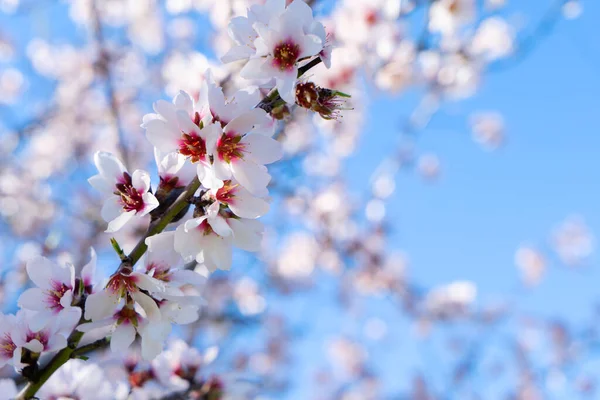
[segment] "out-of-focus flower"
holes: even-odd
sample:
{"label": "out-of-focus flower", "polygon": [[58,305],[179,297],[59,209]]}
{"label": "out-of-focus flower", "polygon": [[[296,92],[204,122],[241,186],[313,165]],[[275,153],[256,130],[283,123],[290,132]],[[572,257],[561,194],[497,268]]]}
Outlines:
{"label": "out-of-focus flower", "polygon": [[505,140],[504,125],[504,120],[500,114],[493,112],[483,112],[474,114],[470,117],[470,121],[473,139],[478,143],[482,145],[485,149],[494,150],[501,146]]}
{"label": "out-of-focus flower", "polygon": [[124,399],[123,393],[118,393],[117,386],[114,381],[108,378],[104,372],[103,368],[96,364],[76,359],[70,360],[57,371],[50,378],[42,387],[39,392],[40,399],[61,399],[65,398],[74,399],[106,400],[115,399]]}
{"label": "out-of-focus flower", "polygon": [[523,281],[528,285],[533,286],[539,284],[544,274],[546,267],[546,262],[542,254],[534,248],[522,246],[517,251],[515,255],[515,263],[520,270]]}
{"label": "out-of-focus flower", "polygon": [[476,287],[472,282],[464,281],[457,281],[434,289],[429,292],[425,300],[425,308],[435,318],[451,318],[464,315],[475,300],[477,293]]}
{"label": "out-of-focus flower", "polygon": [[595,239],[592,233],[586,225],[582,218],[575,216],[568,218],[558,227],[554,231],[552,235],[552,242],[554,249],[562,261],[566,264],[572,266],[576,266],[581,264],[591,255],[594,250],[595,244]]}
{"label": "out-of-focus flower", "polygon": [[462,27],[466,24],[471,22],[475,15],[475,4],[474,0],[439,0],[432,4],[429,11],[429,30],[433,32],[438,32],[447,35],[454,35]]}
{"label": "out-of-focus flower", "polygon": [[490,17],[481,22],[473,38],[469,49],[471,53],[476,56],[481,57],[486,61],[493,61],[508,56],[513,50],[514,34],[513,30],[504,19],[497,17]]}

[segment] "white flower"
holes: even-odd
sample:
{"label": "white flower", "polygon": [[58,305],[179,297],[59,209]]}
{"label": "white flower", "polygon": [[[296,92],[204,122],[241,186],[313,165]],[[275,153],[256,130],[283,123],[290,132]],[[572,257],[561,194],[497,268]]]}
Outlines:
{"label": "white flower", "polygon": [[262,236],[263,226],[259,221],[248,219],[239,219],[232,216],[222,215],[219,210],[219,202],[214,202],[209,208],[206,215],[189,220],[184,224],[178,227],[175,234],[175,250],[181,254],[185,259],[194,259],[199,263],[204,263],[208,270],[212,272],[218,269],[229,270],[232,262],[232,244],[247,251],[257,251],[260,247]]}
{"label": "white flower", "polygon": [[255,219],[266,214],[269,209],[269,203],[264,199],[254,196],[242,186],[234,180],[226,180],[221,188],[215,190],[211,190],[211,194],[214,200],[224,205],[227,205],[232,212],[237,216],[243,218]]}
{"label": "white flower", "polygon": [[263,126],[268,119],[264,110],[255,108],[238,116],[224,126],[212,150],[214,176],[222,181],[234,178],[252,194],[260,196],[266,194],[266,188],[271,178],[264,165],[272,163],[282,158],[282,151],[280,143],[268,136],[255,131],[257,127]]}
{"label": "white flower", "polygon": [[0,368],[7,364],[12,364],[17,368],[21,367],[20,364],[21,350],[18,349],[13,338],[17,329],[16,322],[16,316],[12,315],[5,315],[0,313]]}
{"label": "white flower", "polygon": [[103,194],[106,198],[101,214],[105,221],[109,222],[107,232],[115,232],[122,228],[128,221],[137,216],[145,216],[159,205],[158,201],[150,191],[150,178],[147,172],[140,170],[134,171],[133,175],[129,175],[122,162],[113,155],[106,152],[97,152],[93,158],[100,173],[88,179],[89,183]]}
{"label": "white flower", "polygon": [[431,6],[429,12],[429,30],[433,32],[438,32],[447,35],[452,35],[464,25],[472,21],[475,15],[475,4],[474,0],[440,0],[434,2]]}
{"label": "white flower", "polygon": [[[226,100],[220,88],[208,77],[200,96],[201,100],[197,104],[186,92],[180,92],[171,103],[160,101],[153,105],[157,114],[146,115],[142,125],[146,130],[148,140],[162,152],[176,152],[186,158],[197,166],[197,175],[203,185],[208,188],[217,189],[223,185],[223,180],[230,179],[232,175],[249,190],[255,194],[264,194],[270,177],[264,164],[272,163],[282,157],[280,144],[269,136],[272,132],[271,121],[263,109],[254,109],[260,98],[258,91],[254,88],[236,92],[231,101]],[[165,169],[168,164],[178,165],[179,159],[174,158],[170,161],[166,160]]]}
{"label": "white flower", "polygon": [[110,400],[116,398],[115,394],[116,388],[112,380],[107,377],[102,368],[95,364],[75,359],[69,361],[53,374],[47,382],[42,387],[39,392],[39,396],[43,399],[49,398],[71,399]]}
{"label": "white flower", "polygon": [[66,318],[56,318],[48,321],[46,325],[32,329],[32,323],[36,318],[35,314],[21,309],[16,315],[4,315],[0,314],[0,366],[7,364],[12,364],[17,372],[25,366],[21,359],[23,349],[26,349],[33,353],[40,355],[46,353],[58,351],[67,346],[67,338],[74,327],[73,321]]}
{"label": "white flower", "polygon": [[196,175],[196,172],[191,163],[186,162],[187,158],[183,155],[177,152],[163,153],[158,148],[154,148],[154,153],[160,180],[160,186],[169,186],[175,188],[185,187],[191,182]]}
{"label": "white flower", "polygon": [[[314,56],[318,55],[324,50],[326,33],[323,25],[318,22],[314,21],[311,8],[301,0],[294,0],[283,12],[284,0],[268,1],[263,7],[257,6],[250,9],[247,18],[242,17],[234,18],[229,27],[231,36],[238,45],[229,51],[221,60],[228,62],[244,59],[249,59],[240,73],[242,77],[249,79],[269,80],[275,78],[277,88],[282,99],[289,103],[295,103],[295,86],[300,62]],[[324,52],[324,56],[328,61],[328,52]]]}
{"label": "white flower", "polygon": [[164,283],[164,291],[153,295],[160,302],[159,307],[163,321],[180,324],[185,324],[193,322],[198,319],[198,309],[203,300],[198,294],[198,289],[205,283],[206,278],[193,271],[177,268],[182,258],[174,249],[174,242],[175,232],[164,232],[147,238],[145,242],[149,246],[145,262],[145,270],[148,275]]}
{"label": "white flower", "polygon": [[487,61],[493,61],[507,56],[513,51],[514,33],[512,28],[504,19],[497,17],[490,17],[481,22],[473,38],[469,48],[470,53],[483,58]]}
{"label": "white flower", "polygon": [[[81,313],[81,308],[72,306],[77,295],[76,288],[74,267],[72,264],[60,265],[52,262],[45,257],[37,256],[26,264],[26,269],[29,277],[37,287],[31,288],[23,292],[19,298],[18,303],[19,307],[30,310],[35,311],[35,317],[31,322],[32,329],[37,330],[44,326],[53,318],[68,318],[75,323],[79,320]],[[89,264],[85,267],[90,268]]]}

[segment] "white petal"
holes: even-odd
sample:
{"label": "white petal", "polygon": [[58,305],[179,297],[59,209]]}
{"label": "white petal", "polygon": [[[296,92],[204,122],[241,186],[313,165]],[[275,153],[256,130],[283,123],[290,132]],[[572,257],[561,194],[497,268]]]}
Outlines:
{"label": "white petal", "polygon": [[263,224],[256,220],[245,220],[229,219],[229,223],[233,231],[234,244],[235,246],[247,251],[259,251],[262,239]]}
{"label": "white petal", "polygon": [[249,218],[253,219],[265,215],[268,211],[270,207],[269,203],[264,200],[264,199],[254,196],[244,188],[240,186],[235,190],[235,194],[232,200],[228,204],[230,208],[236,216],[244,218]]}
{"label": "white petal", "polygon": [[97,175],[90,177],[88,181],[92,187],[93,187],[105,196],[110,196],[114,192],[115,186],[115,182],[110,182],[106,179],[101,174],[97,174]]}
{"label": "white petal", "polygon": [[92,248],[90,248],[90,261],[82,268],[81,275],[82,281],[85,286],[89,286],[93,284],[96,266],[97,260],[97,256],[95,250]]}
{"label": "white petal", "polygon": [[41,256],[36,256],[28,261],[26,265],[27,273],[29,277],[39,288],[44,289],[51,289],[51,281],[53,278],[53,273],[58,267],[58,266],[46,258]]}
{"label": "white petal", "polygon": [[147,192],[150,188],[151,184],[150,183],[150,176],[146,171],[137,169],[133,172],[132,177],[132,186],[136,189],[141,193]]}
{"label": "white petal", "polygon": [[24,291],[20,296],[18,300],[18,306],[25,309],[37,311],[42,311],[46,310],[45,301],[46,297],[41,289],[37,288],[31,288]]}
{"label": "white petal", "polygon": [[133,211],[124,212],[121,214],[116,218],[109,222],[106,232],[111,233],[115,232],[119,230],[126,224],[135,216],[136,212],[135,210],[131,210]]}
{"label": "white petal", "polygon": [[[212,228],[215,233],[223,237],[231,236],[231,229],[223,217],[219,216],[215,216],[214,218],[209,218],[208,221]],[[218,204],[216,201],[214,204]]]}
{"label": "white petal", "polygon": [[159,149],[163,152],[168,153],[174,151],[178,148],[178,142],[181,137],[181,132],[173,126],[162,120],[158,119],[148,122],[145,126],[147,139],[151,144]]}
{"label": "white petal", "polygon": [[219,156],[215,156],[214,161],[212,165],[212,170],[216,179],[223,181],[231,178],[232,174],[230,167],[230,164],[223,160]]}
{"label": "white petal", "polygon": [[299,43],[301,51],[299,58],[310,57],[319,54],[323,49],[324,44],[318,36],[311,34],[308,35],[304,36],[301,43]]}
{"label": "white petal", "polygon": [[159,309],[156,303],[153,299],[146,295],[140,292],[133,292],[132,295],[133,299],[140,305],[146,314],[146,317],[151,321],[156,321],[160,320],[161,316]]}
{"label": "white petal", "polygon": [[128,349],[135,339],[136,335],[136,331],[134,326],[129,322],[125,322],[118,325],[113,333],[111,337],[110,343],[110,347],[112,352],[120,354],[126,354]]}
{"label": "white petal", "polygon": [[120,197],[116,196],[112,196],[106,199],[101,210],[101,215],[103,219],[107,222],[109,222],[120,216],[123,211],[123,206],[120,200]]}
{"label": "white petal", "polygon": [[271,60],[263,58],[254,58],[249,60],[245,65],[240,72],[240,76],[245,79],[268,79],[272,77],[271,72],[271,68],[269,68]]}
{"label": "white petal", "polygon": [[246,161],[243,159],[238,159],[231,163],[231,167],[233,174],[237,181],[251,193],[259,196],[264,193],[264,190],[272,177],[268,174],[267,168],[262,165],[258,165],[250,161]]}
{"label": "white petal", "polygon": [[194,286],[198,286],[203,285],[206,281],[206,277],[203,276],[193,271],[181,269],[178,269],[173,271],[171,275],[172,281],[181,283],[182,284],[189,284]]}
{"label": "white petal", "polygon": [[164,100],[159,100],[153,104],[154,110],[159,114],[166,120],[170,122],[174,122],[177,121],[176,113],[177,109],[175,105]]}
{"label": "white petal", "polygon": [[209,262],[218,269],[227,270],[231,269],[232,259],[232,254],[231,241],[225,238],[213,235],[208,236],[207,244],[211,244],[204,249],[205,261],[209,266],[208,261]]}
{"label": "white petal", "polygon": [[280,75],[276,80],[276,86],[278,90],[280,97],[285,101],[290,104],[295,104],[295,90],[297,79],[297,68],[295,67],[290,71],[286,71],[284,75]]}
{"label": "white petal", "polygon": [[258,164],[269,164],[279,160],[283,155],[282,146],[278,141],[266,136],[258,134],[251,134],[245,136],[241,141],[246,144],[245,153],[246,151],[245,158],[246,157]]}
{"label": "white petal", "polygon": [[192,115],[194,107],[194,102],[192,98],[189,94],[182,90],[174,97],[173,102],[177,109],[183,110],[189,114],[187,115]]}
{"label": "white petal", "polygon": [[232,132],[241,135],[245,134],[253,130],[255,126],[263,124],[267,121],[267,115],[264,109],[256,108],[244,113],[231,121],[224,129],[225,132],[228,133]]}
{"label": "white petal", "polygon": [[109,293],[105,290],[102,290],[87,297],[85,305],[85,320],[97,321],[112,316],[118,304],[119,300],[116,296]]}
{"label": "white petal", "polygon": [[95,153],[94,158],[95,164],[101,174],[108,180],[114,179],[118,179],[122,178],[123,172],[126,172],[126,169],[122,162],[118,159],[112,154],[107,152],[99,151]]}
{"label": "white petal", "polygon": [[226,54],[221,57],[221,61],[225,64],[236,61],[250,58],[252,56],[256,53],[256,50],[248,46],[244,45],[238,45],[240,46],[235,46],[228,50]]}
{"label": "white petal", "polygon": [[149,192],[145,192],[142,196],[143,203],[144,205],[143,209],[139,212],[138,216],[142,216],[146,215],[159,206],[159,202],[153,194]]}

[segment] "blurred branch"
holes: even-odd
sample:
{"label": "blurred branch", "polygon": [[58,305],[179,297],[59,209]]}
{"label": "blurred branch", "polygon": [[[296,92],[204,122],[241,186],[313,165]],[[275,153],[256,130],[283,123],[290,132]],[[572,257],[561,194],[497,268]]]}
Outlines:
{"label": "blurred branch", "polygon": [[121,154],[124,164],[131,169],[129,154],[125,138],[125,134],[121,126],[121,122],[119,104],[115,90],[111,69],[111,58],[106,49],[105,40],[102,28],[102,24],[99,9],[98,11],[96,0],[92,0],[90,4],[94,30],[95,39],[98,47],[98,55],[97,66],[101,73],[105,79],[107,96],[109,103],[113,126],[117,134],[119,150]]}

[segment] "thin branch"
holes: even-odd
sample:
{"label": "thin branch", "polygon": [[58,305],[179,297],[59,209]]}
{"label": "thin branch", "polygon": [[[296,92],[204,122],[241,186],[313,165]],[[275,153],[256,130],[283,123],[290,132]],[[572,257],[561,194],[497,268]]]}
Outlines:
{"label": "thin branch", "polygon": [[96,0],[92,0],[90,4],[93,21],[95,39],[98,47],[99,58],[97,66],[98,66],[105,79],[107,96],[108,98],[113,125],[118,136],[118,145],[123,161],[127,167],[131,168],[129,156],[124,133],[120,123],[121,119],[118,99],[117,98],[111,70],[111,60],[106,50],[105,40],[102,28],[102,24],[99,11],[96,4]]}

